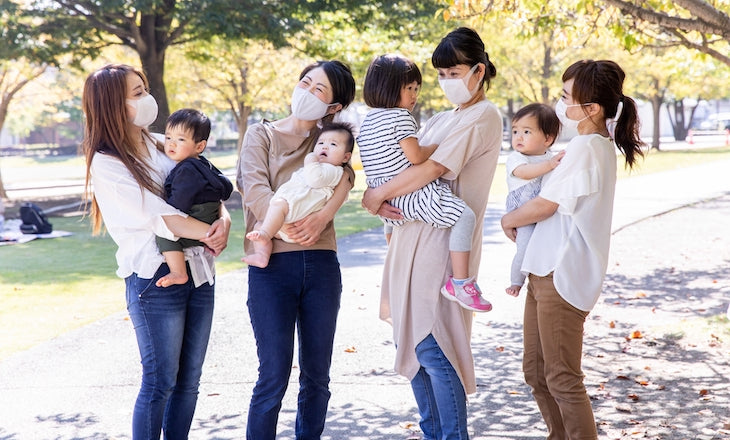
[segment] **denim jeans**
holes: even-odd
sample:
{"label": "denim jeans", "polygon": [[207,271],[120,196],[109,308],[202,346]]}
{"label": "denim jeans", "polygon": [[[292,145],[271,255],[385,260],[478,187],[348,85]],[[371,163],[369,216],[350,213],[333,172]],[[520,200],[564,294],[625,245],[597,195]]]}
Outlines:
{"label": "denim jeans", "polygon": [[416,346],[416,355],[421,367],[411,383],[421,418],[420,424],[424,440],[446,440],[457,439],[468,440],[467,423],[466,398],[463,386],[455,370],[440,348],[432,334],[428,336]]}
{"label": "denim jeans", "polygon": [[214,305],[214,287],[206,283],[195,289],[190,272],[187,284],[156,287],[155,282],[161,277],[169,273],[169,267],[163,263],[152,279],[143,279],[134,274],[125,279],[127,308],[134,327],[142,363],[142,382],[133,413],[133,440],[160,439],[160,430],[164,431],[165,439],[187,439],[196,405],[200,378],[211,330]]}
{"label": "denim jeans", "polygon": [[299,348],[299,384],[298,405],[295,430],[296,439],[303,440],[319,439],[323,431],[330,394],[329,387],[329,374],[337,316],[339,309],[342,287],[339,263],[335,252],[326,250],[312,250],[272,254],[268,266],[264,268],[249,267],[248,308],[256,342],[259,362],[258,377],[250,403],[247,430],[247,440],[271,440],[275,439],[278,416],[287,387],[292,368],[295,327],[297,332]]}

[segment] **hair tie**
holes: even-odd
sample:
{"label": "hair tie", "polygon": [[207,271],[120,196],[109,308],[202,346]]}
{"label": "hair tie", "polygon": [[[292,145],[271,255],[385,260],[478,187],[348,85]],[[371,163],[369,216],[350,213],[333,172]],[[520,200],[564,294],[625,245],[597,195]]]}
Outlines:
{"label": "hair tie", "polygon": [[611,139],[615,139],[615,129],[623,110],[623,98],[618,102],[616,113],[614,117],[606,120],[606,125],[609,135]]}

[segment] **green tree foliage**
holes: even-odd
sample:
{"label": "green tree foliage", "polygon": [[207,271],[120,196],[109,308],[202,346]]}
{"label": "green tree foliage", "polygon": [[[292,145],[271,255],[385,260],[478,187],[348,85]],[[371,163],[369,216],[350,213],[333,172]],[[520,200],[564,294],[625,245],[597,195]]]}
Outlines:
{"label": "green tree foliage", "polygon": [[[2,0],[0,4],[0,48],[0,131],[2,131],[9,113],[11,103],[26,86],[45,72],[48,66],[41,62],[34,62],[29,59],[35,52],[35,48],[24,43],[21,31],[17,25],[17,18],[20,10],[16,4],[8,1]],[[0,198],[7,198],[6,191],[0,175]]]}
{"label": "green tree foliage", "polygon": [[300,71],[310,60],[290,47],[275,48],[271,43],[253,40],[215,38],[208,42],[197,41],[186,44],[171,53],[171,66],[183,66],[168,70],[167,81],[174,93],[171,103],[175,108],[196,106],[210,113],[223,110],[229,111],[236,123],[238,134],[237,146],[240,146],[249,119],[256,110],[260,114],[279,116],[287,114],[291,92]]}
{"label": "green tree foliage", "polygon": [[[278,48],[268,42],[249,39],[215,37],[209,41],[192,41],[171,52],[169,66],[185,66],[169,70],[166,79],[174,95],[170,102],[175,106],[199,105],[209,110],[230,110],[238,126],[239,142],[245,132],[248,118],[253,114],[278,117],[288,114],[291,92],[303,67],[318,59],[338,59],[350,65],[358,85],[361,86],[367,65],[375,55],[393,52],[401,53],[417,62],[423,68],[430,65],[430,55],[438,40],[454,25],[435,18],[436,2],[419,2],[417,6],[409,2],[381,2],[371,3],[353,2],[352,6],[323,12],[307,23],[303,29],[291,35],[287,40],[288,46]],[[424,78],[437,86],[426,89],[421,98],[438,95],[438,100],[443,101],[442,94],[433,92],[438,88],[435,74],[424,73]]]}
{"label": "green tree foliage", "polygon": [[154,126],[159,129],[170,112],[164,78],[166,53],[170,46],[197,40],[207,40],[217,35],[239,38],[243,36],[270,41],[279,46],[285,44],[287,35],[301,27],[308,18],[333,2],[329,1],[249,0],[207,1],[175,0],[32,0],[28,7],[16,11],[17,17],[13,27],[13,33],[24,39],[26,45],[37,47],[36,55],[49,62],[55,62],[60,55],[71,53],[76,61],[97,57],[103,48],[113,45],[124,45],[137,52],[142,67],[149,79],[151,92],[158,101],[160,113]]}

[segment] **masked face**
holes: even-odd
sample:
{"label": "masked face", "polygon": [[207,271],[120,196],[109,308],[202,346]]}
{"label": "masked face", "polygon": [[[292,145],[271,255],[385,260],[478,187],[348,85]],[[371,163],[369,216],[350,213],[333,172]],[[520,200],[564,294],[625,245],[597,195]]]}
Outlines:
{"label": "masked face", "polygon": [[312,121],[320,119],[326,115],[330,105],[322,101],[316,96],[304,88],[298,86],[294,88],[291,105],[293,115],[298,119],[305,121]]}
{"label": "masked face", "polygon": [[588,104],[573,104],[569,105],[564,102],[563,99],[559,99],[555,107],[555,112],[563,127],[568,129],[577,131],[579,123],[588,118],[588,115],[579,120],[575,120],[571,119],[567,116],[567,109],[570,107],[580,107]]}
{"label": "masked face", "polygon": [[136,127],[145,128],[154,122],[158,114],[158,106],[155,99],[152,95],[148,94],[139,99],[127,99],[126,103],[136,110],[134,118],[132,122]]}
{"label": "masked face", "polygon": [[461,105],[471,100],[471,99],[478,90],[481,84],[477,83],[476,88],[472,90],[469,90],[468,85],[470,78],[473,75],[479,64],[475,64],[463,78],[439,79],[439,83],[445,95],[449,101],[456,105]]}

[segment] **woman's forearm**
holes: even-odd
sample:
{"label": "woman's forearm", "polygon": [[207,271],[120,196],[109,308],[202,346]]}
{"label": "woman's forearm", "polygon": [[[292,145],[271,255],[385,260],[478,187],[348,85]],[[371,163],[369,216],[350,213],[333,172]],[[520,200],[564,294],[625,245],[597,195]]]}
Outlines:
{"label": "woman's forearm", "polygon": [[332,196],[321,210],[322,213],[330,220],[334,219],[335,216],[340,207],[344,204],[348,197],[350,191],[353,186],[352,182],[350,182],[348,173],[344,173],[339,183],[335,188]]}
{"label": "woman's forearm", "polygon": [[410,193],[417,190],[446,173],[448,169],[439,163],[429,159],[421,164],[412,166],[403,171],[386,183],[378,187],[378,193],[387,200]]}
{"label": "woman's forearm", "polygon": [[538,196],[516,209],[506,214],[502,218],[502,224],[503,228],[516,228],[539,222],[552,216],[557,210],[559,205],[553,202]]}
{"label": "woman's forearm", "polygon": [[196,219],[191,216],[185,217],[178,215],[164,215],[162,217],[168,228],[175,236],[198,240],[206,238],[210,225]]}

